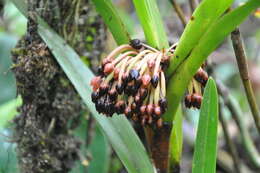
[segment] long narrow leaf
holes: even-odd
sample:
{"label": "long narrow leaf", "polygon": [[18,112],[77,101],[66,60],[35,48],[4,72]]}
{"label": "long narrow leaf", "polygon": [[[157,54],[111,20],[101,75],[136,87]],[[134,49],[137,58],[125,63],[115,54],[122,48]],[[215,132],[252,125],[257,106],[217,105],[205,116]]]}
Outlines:
{"label": "long narrow leaf", "polygon": [[[91,159],[89,167],[87,168],[89,173],[108,173],[109,165],[109,161],[110,157],[109,154],[110,154],[108,141],[106,140],[99,127],[96,128],[95,136],[91,144],[89,149],[92,155],[92,159]],[[100,164],[101,163],[103,164]]]}
{"label": "long narrow leaf", "polygon": [[[95,109],[95,105],[91,101],[91,94],[92,90],[90,86],[90,79],[94,76],[92,72],[87,68],[73,49],[57,34],[38,16],[38,30],[39,34],[46,43],[62,68],[74,86],[92,114],[95,118],[101,127],[108,138],[111,144],[126,168],[129,173],[138,173],[141,171],[144,173],[154,173],[154,168],[150,161],[145,149],[134,130],[129,122],[125,117],[121,115],[110,118],[105,117],[98,114]],[[22,6],[17,6],[18,9],[26,16],[26,10],[20,7],[26,7],[24,1],[19,1],[19,4],[22,3]],[[14,0],[14,4],[17,5],[17,0]]]}
{"label": "long narrow leaf", "polygon": [[94,105],[91,101],[91,92],[90,81],[93,76],[92,72],[80,61],[79,57],[64,41],[64,40],[48,27],[42,20],[38,20],[40,25],[39,26],[39,33],[42,38],[46,43],[51,50],[60,65],[86,104],[88,108],[99,124],[108,138],[114,149],[125,166],[129,173],[139,173],[141,169],[143,173],[149,173],[153,172],[153,167],[143,146],[128,120],[123,116],[115,116],[112,118],[108,118],[97,113]]}
{"label": "long narrow leaf", "polygon": [[232,4],[233,0],[205,0],[201,2],[201,3],[198,7],[194,12],[181,37],[174,56],[169,68],[168,69],[168,74],[171,74],[176,68],[189,54],[192,50],[198,43],[201,38],[209,28],[225,11]]}
{"label": "long narrow leaf", "polygon": [[182,110],[180,104],[179,107],[175,117],[173,121],[173,128],[171,132],[170,143],[170,166],[172,170],[176,169],[175,167],[181,166],[178,164],[180,164],[182,152],[183,139],[182,130]]}
{"label": "long narrow leaf", "polygon": [[168,41],[161,17],[159,10],[156,3],[156,0],[133,0],[137,13],[138,16],[144,30],[144,33],[147,41],[150,45],[159,49],[166,48],[168,47]]}
{"label": "long narrow leaf", "polygon": [[210,78],[207,83],[203,97],[198,127],[194,154],[193,158],[192,173],[215,173],[216,171],[217,145],[217,138],[218,116],[218,98],[217,89],[214,80]]}
{"label": "long narrow leaf", "polygon": [[216,49],[225,38],[240,24],[245,20],[247,16],[249,16],[252,11],[260,6],[260,0],[250,0],[243,5],[239,7],[227,14],[223,16],[213,24],[203,36],[199,42],[196,46],[192,51],[190,55],[176,70],[174,74],[169,82],[167,90],[167,96],[169,104],[172,105],[168,110],[164,117],[165,120],[171,121],[173,117],[172,116],[177,110],[178,103],[179,103],[191,79],[198,69],[214,49]]}
{"label": "long narrow leaf", "polygon": [[108,27],[114,38],[119,45],[122,44],[129,43],[130,37],[127,30],[125,25],[119,15],[119,14],[113,5],[111,1],[112,0],[92,0],[98,12],[102,17],[105,23]]}

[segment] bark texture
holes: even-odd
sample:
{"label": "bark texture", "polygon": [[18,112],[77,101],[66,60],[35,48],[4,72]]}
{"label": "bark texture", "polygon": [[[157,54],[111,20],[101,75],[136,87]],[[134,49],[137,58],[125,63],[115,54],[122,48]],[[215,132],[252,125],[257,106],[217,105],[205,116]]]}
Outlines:
{"label": "bark texture", "polygon": [[57,32],[66,39],[70,45],[76,49],[77,53],[84,59],[88,59],[92,62],[99,57],[103,47],[102,41],[105,39],[104,27],[99,17],[93,11],[87,0],[27,0],[29,17],[28,18],[28,26],[26,35],[20,40],[13,52],[13,71],[16,77],[18,92],[22,97],[23,101],[23,105],[20,109],[20,114],[15,120],[16,127],[15,130],[15,136],[17,140],[17,145],[19,164],[21,172],[26,173],[66,173],[73,167],[74,163],[79,157],[79,150],[81,142],[71,134],[71,130],[77,126],[79,117],[83,109],[81,100],[61,69],[56,62],[50,51],[37,33],[37,25],[30,14],[37,13]]}

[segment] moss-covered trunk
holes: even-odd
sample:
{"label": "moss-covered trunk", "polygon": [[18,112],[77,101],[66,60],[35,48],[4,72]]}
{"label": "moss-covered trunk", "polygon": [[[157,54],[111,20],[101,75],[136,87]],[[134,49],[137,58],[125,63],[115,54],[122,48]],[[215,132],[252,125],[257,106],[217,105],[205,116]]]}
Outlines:
{"label": "moss-covered trunk", "polygon": [[103,47],[102,41],[105,36],[103,25],[98,17],[92,13],[92,9],[86,0],[27,0],[29,15],[27,33],[19,42],[13,52],[13,60],[14,64],[13,69],[17,82],[18,94],[22,95],[23,104],[20,110],[20,114],[15,120],[16,125],[15,134],[18,146],[17,146],[20,171],[26,173],[36,173],[41,172],[48,173],[59,172],[66,173],[72,168],[74,163],[79,157],[80,141],[71,134],[71,130],[77,126],[77,120],[83,108],[79,97],[76,93],[73,87],[68,81],[66,77],[45,44],[37,33],[37,25],[33,19],[32,14],[36,12],[57,32],[84,58],[88,58],[99,57]]}

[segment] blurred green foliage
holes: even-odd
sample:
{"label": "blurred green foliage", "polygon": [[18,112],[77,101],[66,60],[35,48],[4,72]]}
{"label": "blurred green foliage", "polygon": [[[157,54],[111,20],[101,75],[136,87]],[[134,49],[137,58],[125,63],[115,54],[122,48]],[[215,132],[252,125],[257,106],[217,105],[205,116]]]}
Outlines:
{"label": "blurred green foliage", "polygon": [[0,94],[0,154],[0,173],[14,173],[18,172],[17,166],[18,166],[15,149],[16,145],[12,141],[12,128],[9,127],[12,125],[10,122],[17,113],[16,109],[21,103],[21,99],[19,96],[16,100],[16,86],[14,77],[11,70],[12,63],[11,58],[11,50],[16,44],[19,38],[25,33],[26,27],[26,20],[20,13],[13,4],[7,2],[4,7],[4,14],[0,24]]}

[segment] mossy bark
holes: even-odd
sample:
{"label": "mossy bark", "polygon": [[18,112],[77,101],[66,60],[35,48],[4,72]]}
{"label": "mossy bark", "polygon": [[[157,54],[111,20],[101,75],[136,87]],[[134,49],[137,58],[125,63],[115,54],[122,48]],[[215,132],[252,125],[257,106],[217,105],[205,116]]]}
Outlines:
{"label": "mossy bark", "polygon": [[27,173],[36,173],[40,172],[49,173],[59,172],[64,173],[68,172],[73,167],[75,160],[79,159],[79,155],[80,141],[71,134],[71,130],[77,126],[77,121],[83,109],[82,103],[74,88],[69,82],[62,70],[58,65],[50,51],[37,33],[37,25],[30,14],[37,13],[76,50],[82,58],[90,59],[90,62],[96,61],[102,51],[103,47],[102,41],[105,37],[104,27],[100,19],[93,11],[87,0],[27,0],[28,8],[28,26],[26,35],[19,41],[16,47],[13,51],[13,71],[16,77],[18,94],[22,95],[23,103],[20,109],[20,114],[15,120],[16,127],[15,130],[15,136],[17,140],[17,145],[19,165],[21,172]]}

